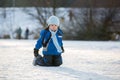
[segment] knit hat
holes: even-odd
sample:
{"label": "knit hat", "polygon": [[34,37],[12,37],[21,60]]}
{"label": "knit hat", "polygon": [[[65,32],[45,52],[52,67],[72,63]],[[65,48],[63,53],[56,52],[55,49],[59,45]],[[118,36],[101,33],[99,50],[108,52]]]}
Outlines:
{"label": "knit hat", "polygon": [[47,21],[47,23],[48,25],[53,24],[57,25],[58,27],[60,24],[60,22],[58,17],[54,16],[50,16]]}

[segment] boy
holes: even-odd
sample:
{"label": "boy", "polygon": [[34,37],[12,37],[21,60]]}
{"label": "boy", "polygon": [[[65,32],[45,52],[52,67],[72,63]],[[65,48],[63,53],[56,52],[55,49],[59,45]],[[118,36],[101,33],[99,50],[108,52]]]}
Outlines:
{"label": "boy", "polygon": [[[37,42],[34,49],[34,54],[35,58],[33,62],[33,65],[48,66],[60,66],[62,63],[62,58],[61,53],[62,53],[64,52],[62,40],[62,34],[63,34],[61,30],[59,28],[60,21],[59,21],[58,17],[54,16],[51,16],[47,21],[48,27],[40,32],[40,37]],[[43,54],[43,58],[42,56],[38,54],[38,52],[41,47],[43,47],[43,52],[42,50]]]}

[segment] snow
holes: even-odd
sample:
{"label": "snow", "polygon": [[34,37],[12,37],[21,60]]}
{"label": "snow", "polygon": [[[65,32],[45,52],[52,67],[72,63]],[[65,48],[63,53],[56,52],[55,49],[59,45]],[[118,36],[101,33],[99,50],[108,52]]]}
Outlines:
{"label": "snow", "polygon": [[1,39],[0,42],[0,80],[120,80],[120,42],[108,41],[63,41],[65,49],[65,53],[62,54],[63,58],[63,65],[62,65],[59,67],[49,67],[33,66],[32,63],[34,57],[33,56],[33,49],[36,42],[36,40],[5,40]]}

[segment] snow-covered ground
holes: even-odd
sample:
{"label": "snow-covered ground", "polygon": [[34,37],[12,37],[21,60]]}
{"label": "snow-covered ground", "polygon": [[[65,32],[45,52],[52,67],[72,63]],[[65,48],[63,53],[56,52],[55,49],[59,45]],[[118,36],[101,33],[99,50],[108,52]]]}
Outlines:
{"label": "snow-covered ground", "polygon": [[0,40],[0,80],[120,80],[120,42],[106,41],[64,41],[65,53],[62,54],[63,58],[63,65],[59,67],[48,67],[34,66],[32,65],[33,57],[33,49],[36,42],[36,40]]}

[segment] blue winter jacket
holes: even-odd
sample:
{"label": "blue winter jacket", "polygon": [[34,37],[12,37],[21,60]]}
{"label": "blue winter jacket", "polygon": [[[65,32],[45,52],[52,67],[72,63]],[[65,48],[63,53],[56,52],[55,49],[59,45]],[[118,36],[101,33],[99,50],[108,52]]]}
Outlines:
{"label": "blue winter jacket", "polygon": [[[50,33],[49,29],[47,30],[45,29],[40,32],[40,36],[38,40],[37,41],[36,46],[35,44],[35,49],[38,49],[39,51],[39,49],[43,47],[43,53],[43,55],[59,55],[63,52],[60,53],[58,52],[53,42],[53,41],[50,36],[51,36],[51,31]],[[57,39],[60,46],[62,47],[63,46],[62,39],[63,32],[59,29],[58,30],[56,34]],[[45,42],[49,39],[47,38],[50,38],[46,46],[47,47],[44,47],[43,46],[43,40]],[[43,38],[44,38],[45,39],[43,39]]]}

